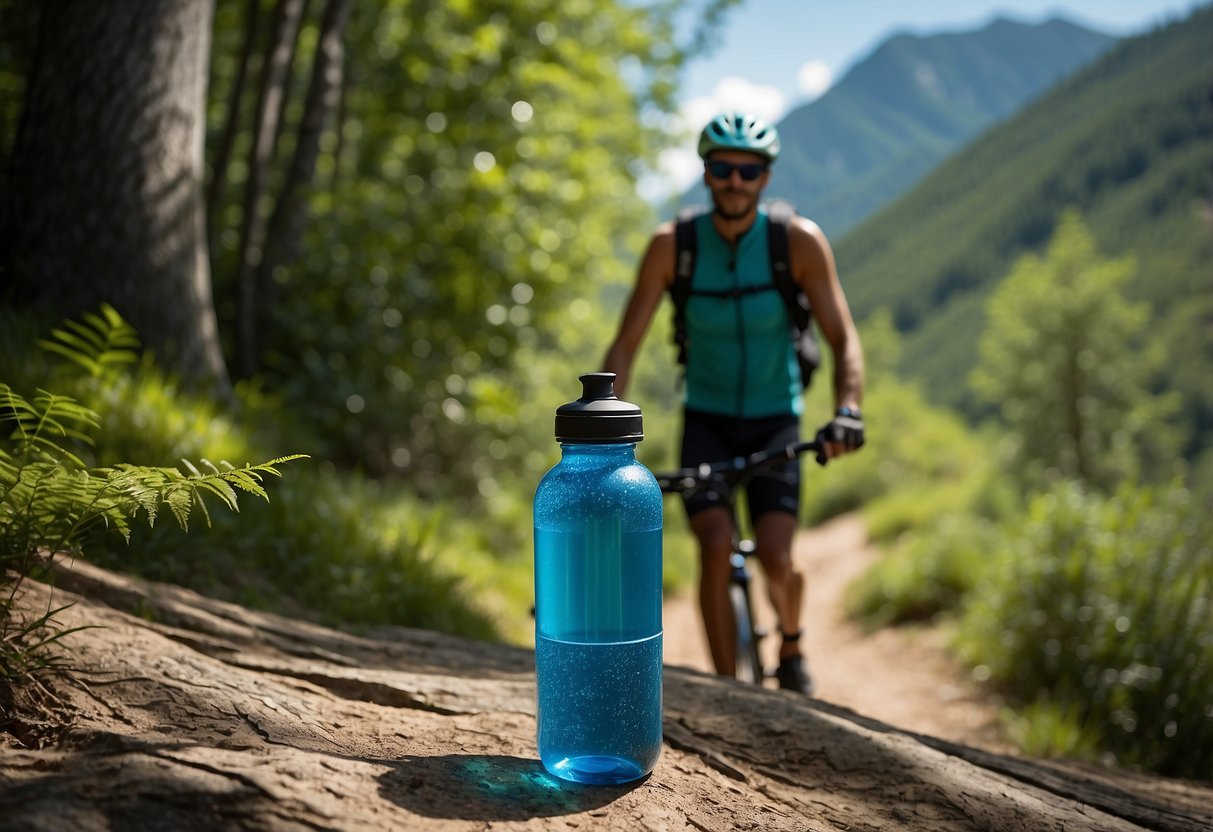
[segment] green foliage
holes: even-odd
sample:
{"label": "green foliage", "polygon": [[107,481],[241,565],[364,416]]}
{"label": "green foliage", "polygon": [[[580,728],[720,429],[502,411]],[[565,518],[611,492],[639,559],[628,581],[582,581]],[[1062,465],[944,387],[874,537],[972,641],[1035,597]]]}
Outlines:
{"label": "green foliage", "polygon": [[[103,534],[86,540],[88,558],[99,565],[183,585],[229,601],[344,626],[408,625],[482,638],[529,639],[531,586],[529,504],[516,496],[522,489],[503,489],[477,505],[477,524],[462,522],[469,511],[413,497],[397,483],[375,482],[355,473],[341,472],[325,460],[318,471],[303,470],[275,488],[275,501],[241,506],[240,516],[213,513],[207,535],[183,535],[175,525],[159,523],[125,542]],[[106,359],[111,370],[98,379],[82,373],[82,362],[64,360],[56,370],[39,358],[53,353],[29,349],[37,337],[16,319],[13,330],[0,331],[0,339],[19,331],[26,340],[13,339],[12,364],[0,364],[0,373],[33,368],[101,412],[93,443],[74,449],[80,458],[99,467],[120,468],[114,459],[160,460],[203,455],[208,447],[221,450],[224,456],[248,456],[288,436],[307,437],[291,412],[247,386],[240,391],[240,419],[208,400],[187,395],[144,354],[136,363]]]}
{"label": "green foliage", "polygon": [[48,558],[62,552],[77,553],[91,534],[103,528],[130,538],[132,519],[142,513],[153,526],[162,506],[166,507],[184,530],[195,507],[210,520],[203,494],[209,494],[234,511],[239,507],[236,489],[267,499],[261,480],[267,475],[279,476],[277,466],[300,456],[283,457],[260,464],[236,468],[225,462],[217,466],[204,460],[205,473],[186,461],[188,471],[121,464],[108,468],[85,468],[79,457],[63,445],[89,441],[89,432],[98,426],[98,416],[69,398],[41,391],[30,401],[12,390],[7,384],[0,384],[0,425],[6,434],[0,448],[0,607],[0,675],[12,678],[37,665],[31,657],[63,635],[53,633],[27,645],[26,637],[44,631],[53,619],[53,611],[32,623],[14,619],[11,608],[23,578],[42,572]]}
{"label": "green foliage", "polygon": [[[276,276],[277,322],[265,360],[268,385],[308,411],[319,432],[332,442],[335,459],[380,474],[404,474],[417,492],[471,497],[497,484],[480,459],[517,470],[535,449],[516,439],[515,424],[526,415],[508,402],[559,403],[528,383],[536,356],[575,357],[602,287],[626,281],[648,211],[635,193],[636,174],[669,140],[645,112],[669,109],[677,69],[686,54],[676,47],[672,17],[680,3],[634,4],[612,0],[441,3],[390,1],[371,8],[355,7],[346,32],[348,85],[340,131],[329,135],[323,155],[299,261]],[[213,101],[227,100],[239,32],[230,7],[222,12]],[[237,234],[221,232],[215,270],[219,297],[230,296]],[[241,206],[231,197],[219,212],[228,228],[237,225]],[[606,335],[575,362],[590,369],[597,364]]]}
{"label": "green foliage", "polygon": [[85,534],[99,525],[130,539],[130,520],[142,512],[153,526],[161,506],[166,506],[183,530],[187,528],[190,515],[196,507],[210,520],[203,494],[212,495],[233,511],[238,508],[237,489],[268,499],[261,482],[266,475],[281,476],[276,466],[302,457],[295,455],[237,468],[224,461],[217,465],[203,459],[204,473],[186,459],[182,463],[189,471],[123,464],[107,468],[85,469],[81,459],[63,446],[71,441],[88,442],[90,430],[98,427],[97,415],[68,398],[41,391],[30,401],[0,383],[0,423],[12,428],[4,447],[0,447],[0,557],[7,568],[40,552],[76,551]]}
{"label": "green foliage", "polygon": [[[848,608],[870,625],[955,616],[961,649],[980,677],[993,678],[1022,708],[1008,718],[1008,732],[1029,754],[1105,754],[1161,772],[1208,777],[1195,751],[1213,738],[1208,694],[1213,677],[1213,638],[1208,633],[1213,591],[1213,554],[1187,491],[1176,485],[1158,490],[1121,485],[1166,457],[1165,416],[1175,403],[1152,393],[1151,374],[1161,365],[1160,345],[1141,345],[1147,310],[1119,291],[1133,271],[1131,260],[1101,260],[1077,213],[1066,214],[1043,257],[1023,257],[989,300],[989,323],[975,380],[1011,430],[1004,438],[987,430],[987,455],[965,487],[949,488],[946,478],[895,492],[866,511],[876,536],[902,533],[892,551],[848,591]],[[1019,501],[1060,480],[1066,483],[1035,499],[1026,514]]]}
{"label": "green foliage", "polygon": [[911,622],[932,620],[955,611],[986,578],[993,563],[991,555],[1000,539],[998,525],[972,513],[972,507],[963,503],[945,506],[929,501],[940,510],[935,517],[924,520],[885,554],[881,560],[847,588],[845,602],[848,614],[858,619],[869,629]]}
{"label": "green foliage", "polygon": [[98,565],[135,572],[148,578],[176,583],[231,602],[346,628],[398,625],[436,630],[474,638],[526,640],[531,577],[529,551],[494,554],[493,542],[481,538],[499,526],[493,517],[479,518],[477,524],[466,524],[452,508],[428,504],[382,483],[329,469],[301,472],[276,488],[274,502],[250,507],[238,517],[216,515],[208,535],[185,537],[170,527],[141,535],[129,547],[101,549],[90,555]]}
{"label": "green foliage", "polygon": [[[864,402],[866,441],[863,451],[837,460],[822,468],[812,464],[804,465],[806,522],[813,523],[862,507],[875,540],[891,540],[908,529],[932,524],[939,516],[962,510],[988,479],[990,456],[981,437],[974,435],[954,413],[931,405],[917,385],[903,381],[880,367],[884,361],[891,361],[896,352],[887,318],[878,317],[860,326],[866,349],[871,331],[874,350]],[[833,407],[824,403],[831,397],[825,383],[811,393],[806,406],[805,432],[815,431],[827,418]]]}
{"label": "green foliage", "polygon": [[1029,703],[1017,711],[1006,707],[1002,713],[1009,739],[1027,755],[1037,758],[1095,759],[1099,757],[1102,734],[1091,722],[1091,718],[1072,705],[1055,703],[1046,696]]}
{"label": "green foliage", "polygon": [[1213,74],[1213,9],[1204,6],[1182,22],[1124,42],[1086,70],[1064,82],[1014,118],[991,131],[937,168],[906,196],[837,243],[836,253],[853,309],[860,320],[885,305],[906,337],[902,373],[922,380],[938,403],[962,406],[971,418],[986,412],[964,383],[976,360],[985,300],[1016,260],[1046,243],[1066,208],[1078,206],[1100,249],[1113,257],[1134,256],[1139,270],[1123,289],[1129,297],[1151,303],[1150,331],[1163,340],[1188,344],[1173,353],[1162,387],[1180,391],[1183,400],[1181,423],[1195,432],[1185,445],[1189,457],[1213,444],[1213,409],[1209,408],[1207,379],[1213,376],[1213,353],[1202,340],[1208,334],[1184,326],[1193,303],[1207,307],[1209,265],[1213,252],[1205,205],[1213,188],[1213,100],[1208,95],[1208,80]]}
{"label": "green foliage", "polygon": [[[129,541],[133,522],[141,513],[151,527],[165,507],[183,530],[196,509],[210,522],[205,494],[235,512],[239,507],[238,490],[269,500],[262,483],[266,475],[281,476],[277,466],[302,457],[298,454],[238,468],[223,460],[218,464],[202,459],[203,470],[183,459],[186,470],[118,463],[90,468],[80,456],[101,424],[98,414],[70,397],[39,390],[31,400],[0,382],[0,646],[0,675],[14,679],[46,663],[41,653],[66,633],[53,627],[54,609],[30,622],[14,617],[12,607],[24,578],[45,573],[51,559],[62,553],[77,554],[101,532],[117,532]],[[138,342],[134,332],[111,307],[103,307],[100,314],[87,314],[82,321],[66,321],[42,346],[84,372],[89,380],[113,380],[119,368],[132,362]]]}
{"label": "green foliage", "polygon": [[1128,301],[1120,291],[1135,269],[1129,258],[1101,260],[1077,211],[1064,213],[1044,256],[1027,255],[1020,259],[987,302],[988,327],[979,344],[980,362],[973,375],[974,386],[998,411],[1017,443],[1013,459],[1019,481],[1031,485],[1054,479],[1078,479],[1105,492],[1141,474],[1143,461],[1153,461],[1157,470],[1173,457],[1175,443],[1167,443],[1166,421],[1176,408],[1176,397],[1153,395],[1153,385],[1164,360],[1160,344],[1146,341],[1147,305]]}
{"label": "green foliage", "polygon": [[1162,488],[1123,488],[1111,497],[1100,497],[1067,482],[1035,499],[1021,528],[1008,528],[999,547],[989,553],[998,559],[997,573],[984,580],[965,610],[957,632],[961,652],[1022,703],[1043,702],[1066,717],[1066,721],[1100,737],[1101,747],[1122,761],[1167,774],[1213,779],[1213,663],[1213,530],[1208,509],[1177,484]]}
{"label": "green foliage", "polygon": [[136,362],[140,343],[135,329],[125,322],[112,306],[103,303],[99,313],[85,313],[83,322],[68,319],[52,332],[52,339],[39,341],[40,346],[76,365],[90,378],[111,379],[115,374],[115,368]]}
{"label": "green foliage", "polygon": [[832,490],[859,491],[850,499],[862,508],[872,539],[887,545],[887,551],[877,563],[848,588],[845,601],[848,613],[870,628],[935,618],[956,608],[981,578],[989,559],[989,542],[998,519],[1014,512],[1014,501],[1000,489],[996,464],[1000,440],[990,432],[975,434],[952,412],[928,404],[919,387],[895,376],[901,346],[887,310],[881,310],[861,326],[869,377],[873,380],[864,409],[873,414],[896,414],[896,421],[882,425],[874,417],[871,444],[858,456],[841,460],[849,467],[822,475],[825,506],[839,501],[829,496]]}

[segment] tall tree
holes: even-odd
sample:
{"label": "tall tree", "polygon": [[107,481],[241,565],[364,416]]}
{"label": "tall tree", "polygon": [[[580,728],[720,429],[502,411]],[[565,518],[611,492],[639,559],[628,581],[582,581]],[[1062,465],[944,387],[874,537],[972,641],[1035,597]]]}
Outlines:
{"label": "tall tree", "polygon": [[1077,210],[1064,212],[1043,257],[1031,255],[1021,258],[991,297],[987,307],[989,325],[979,344],[979,365],[972,376],[976,390],[996,405],[1017,441],[1016,461],[1025,481],[1037,484],[1042,477],[1076,479],[1105,492],[1138,473],[1143,461],[1164,459],[1170,442],[1167,418],[1176,406],[1173,396],[1156,396],[1151,389],[1164,358],[1156,338],[1151,344],[1143,337],[1150,313],[1146,304],[1129,302],[1122,290],[1136,268],[1132,258],[1102,259]]}
{"label": "tall tree", "polygon": [[107,300],[137,327],[145,342],[181,374],[227,386],[212,297],[202,190],[206,84],[214,0],[134,0],[122,3],[98,3],[91,0],[52,0],[43,4],[34,59],[13,151],[3,221],[5,267],[18,300],[47,302],[58,314],[73,315]]}

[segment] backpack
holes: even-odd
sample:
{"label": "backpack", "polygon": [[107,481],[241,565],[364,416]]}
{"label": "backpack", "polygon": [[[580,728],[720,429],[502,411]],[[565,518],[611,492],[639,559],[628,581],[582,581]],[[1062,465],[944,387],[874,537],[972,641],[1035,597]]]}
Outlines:
{"label": "backpack", "polygon": [[[788,202],[775,201],[768,208],[768,245],[774,285],[784,302],[791,323],[790,337],[795,347],[803,386],[808,388],[813,373],[820,364],[820,350],[812,324],[808,297],[792,278],[789,263],[788,228],[796,213]],[[688,348],[685,320],[685,307],[691,293],[727,297],[769,290],[769,285],[750,286],[739,290],[693,292],[691,285],[697,252],[695,219],[703,212],[693,207],[680,213],[675,228],[676,255],[674,279],[669,289],[673,305],[673,341],[678,351],[678,363],[686,367]]]}

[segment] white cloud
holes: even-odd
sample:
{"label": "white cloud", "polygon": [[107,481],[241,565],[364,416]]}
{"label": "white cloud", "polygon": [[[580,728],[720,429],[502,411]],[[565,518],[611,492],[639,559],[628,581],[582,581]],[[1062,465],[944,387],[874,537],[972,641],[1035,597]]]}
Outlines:
{"label": "white cloud", "polygon": [[703,168],[695,147],[696,138],[704,125],[717,114],[728,111],[739,111],[755,114],[772,123],[777,122],[787,110],[787,97],[775,87],[757,84],[733,75],[722,79],[713,88],[711,95],[693,98],[684,104],[676,124],[670,125],[670,132],[679,137],[680,145],[676,148],[663,151],[658,161],[658,171],[641,179],[641,195],[653,201],[685,190],[701,179]]}
{"label": "white cloud", "polygon": [[787,106],[786,96],[775,87],[757,84],[741,77],[731,76],[720,79],[714,88],[710,97],[712,111],[703,116],[700,123],[706,123],[707,119],[719,112],[732,110],[751,113],[771,122],[777,121],[785,113]]}
{"label": "white cloud", "polygon": [[833,82],[833,72],[827,64],[819,60],[813,60],[802,65],[797,74],[799,89],[811,100],[818,98],[828,90]]}

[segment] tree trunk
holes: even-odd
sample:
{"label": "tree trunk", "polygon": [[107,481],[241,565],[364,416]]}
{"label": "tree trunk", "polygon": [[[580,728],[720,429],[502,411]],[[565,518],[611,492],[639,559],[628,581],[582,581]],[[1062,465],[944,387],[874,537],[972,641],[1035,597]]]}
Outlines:
{"label": "tree trunk", "polygon": [[286,97],[289,90],[298,36],[306,10],[306,0],[279,0],[274,11],[269,44],[262,73],[253,133],[253,149],[246,180],[237,272],[237,369],[241,377],[251,376],[257,368],[260,343],[258,336],[260,316],[258,310],[261,300],[257,294],[256,275],[262,256],[267,218],[264,202],[268,180],[281,130]]}
{"label": "tree trunk", "polygon": [[227,375],[220,348],[212,296],[202,193],[206,81],[214,0],[133,0],[121,3],[99,3],[92,0],[44,2],[36,56],[12,157],[11,191],[6,200],[7,265],[17,301],[40,301],[69,317],[108,301],[138,329],[146,345],[154,349],[166,366],[188,377],[211,380],[226,391]]}
{"label": "tree trunk", "polygon": [[241,105],[245,91],[251,62],[255,53],[255,42],[259,19],[260,0],[247,0],[244,24],[244,34],[237,71],[228,95],[226,119],[212,161],[212,173],[206,196],[208,236],[212,245],[216,242],[217,220],[236,138],[239,130]]}
{"label": "tree trunk", "polygon": [[[313,179],[325,127],[338,105],[343,86],[344,54],[343,32],[348,17],[350,0],[328,0],[323,13],[310,82],[294,151],[267,227],[262,257],[257,269],[254,288],[263,313],[272,311],[277,302],[273,273],[277,267],[295,258],[306,219],[306,189]],[[271,319],[269,314],[263,314],[263,326],[269,326]]]}

